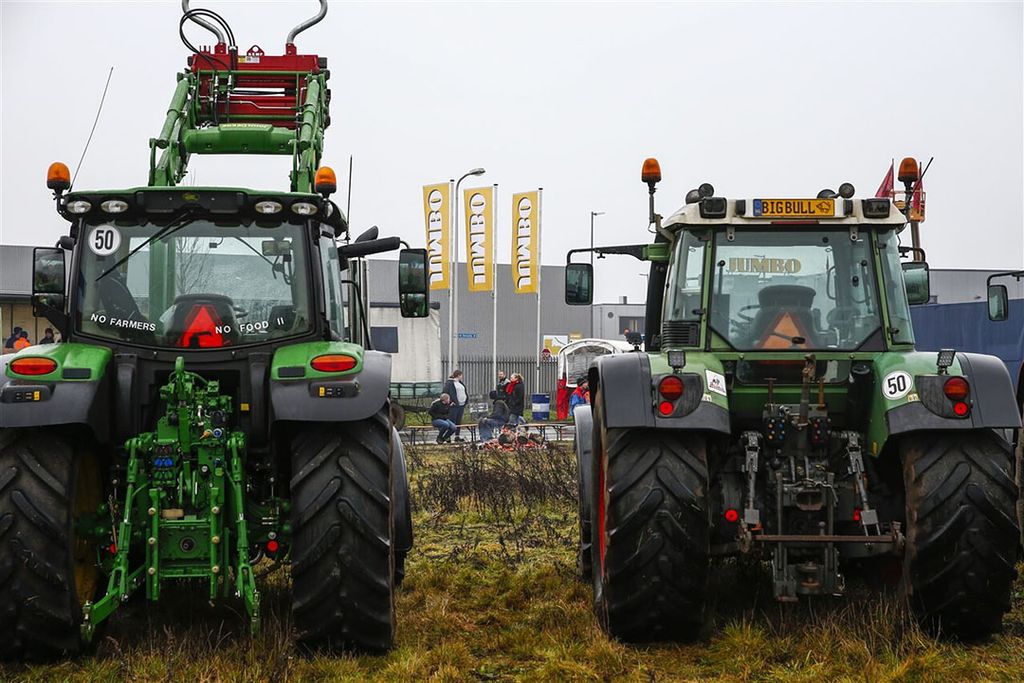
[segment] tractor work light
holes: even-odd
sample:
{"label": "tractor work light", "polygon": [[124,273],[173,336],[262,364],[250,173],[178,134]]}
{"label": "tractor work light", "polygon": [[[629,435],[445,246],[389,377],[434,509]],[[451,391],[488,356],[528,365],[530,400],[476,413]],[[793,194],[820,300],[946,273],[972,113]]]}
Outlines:
{"label": "tractor work light", "polygon": [[305,216],[314,215],[317,211],[317,206],[309,202],[296,202],[291,205],[291,211],[299,215]]}
{"label": "tractor work light", "polygon": [[661,181],[662,177],[661,173],[660,164],[656,158],[648,158],[643,162],[642,173],[642,182],[649,184],[655,184]]}
{"label": "tractor work light", "polygon": [[48,168],[47,175],[47,188],[53,190],[58,193],[65,191],[70,187],[71,179],[68,167],[63,162],[52,162]]}
{"label": "tractor work light", "polygon": [[671,350],[667,352],[667,359],[670,366],[677,371],[686,365],[686,355],[685,351],[679,350]]}
{"label": "tractor work light", "polygon": [[262,214],[274,214],[279,213],[282,209],[281,203],[271,200],[264,200],[256,203],[254,206],[255,212]]}
{"label": "tractor work light", "polygon": [[855,192],[855,188],[852,184],[848,182],[843,182],[839,187],[838,193],[840,197],[846,199],[850,199],[854,196]]}
{"label": "tractor work light", "polygon": [[701,199],[700,204],[700,214],[702,218],[725,218],[727,211],[727,200],[723,197],[716,197],[708,196]]}
{"label": "tractor work light", "polygon": [[82,199],[77,199],[67,203],[66,208],[69,213],[78,215],[87,213],[92,209],[92,205],[89,201]]}
{"label": "tractor work light", "polygon": [[916,159],[911,157],[907,157],[901,160],[898,175],[898,180],[903,183],[915,183],[919,178],[919,168]]}
{"label": "tractor work light", "polygon": [[867,198],[861,200],[863,214],[865,218],[888,218],[890,213],[890,200],[887,198]]}
{"label": "tractor work light", "polygon": [[335,173],[331,167],[323,166],[316,171],[314,187],[317,193],[321,194],[325,197],[335,192],[337,188],[337,182]]}
{"label": "tractor work light", "polygon": [[17,359],[11,362],[9,366],[10,370],[16,374],[28,376],[37,376],[50,374],[56,370],[57,364],[53,359],[41,357],[28,357]]}
{"label": "tractor work light", "polygon": [[326,373],[333,373],[344,372],[353,369],[357,364],[357,359],[351,356],[344,354],[325,354],[312,359],[310,366],[315,370]]}
{"label": "tractor work light", "polygon": [[942,349],[938,352],[936,364],[939,374],[945,374],[946,370],[951,366],[955,358],[956,353],[956,349]]}
{"label": "tractor work light", "polygon": [[112,199],[101,202],[100,206],[103,211],[110,214],[116,214],[125,212],[128,208],[127,202],[119,199]]}

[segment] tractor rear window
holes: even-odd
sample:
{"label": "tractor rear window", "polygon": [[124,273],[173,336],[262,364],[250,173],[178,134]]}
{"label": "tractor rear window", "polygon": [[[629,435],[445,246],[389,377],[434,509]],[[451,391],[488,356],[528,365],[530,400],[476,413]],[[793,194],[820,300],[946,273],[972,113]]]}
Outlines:
{"label": "tractor rear window", "polygon": [[242,345],[301,334],[311,330],[307,262],[301,224],[288,223],[271,227],[216,224],[202,220],[165,223],[105,223],[86,226],[83,235],[88,241],[82,253],[77,283],[76,325],[82,333],[145,346],[200,349]]}
{"label": "tractor rear window", "polygon": [[737,231],[731,242],[723,232],[716,233],[710,316],[711,327],[737,350],[785,351],[790,350],[855,350],[880,330],[882,317],[879,309],[876,279],[868,232],[852,242],[848,231],[814,231],[802,229],[787,231]]}

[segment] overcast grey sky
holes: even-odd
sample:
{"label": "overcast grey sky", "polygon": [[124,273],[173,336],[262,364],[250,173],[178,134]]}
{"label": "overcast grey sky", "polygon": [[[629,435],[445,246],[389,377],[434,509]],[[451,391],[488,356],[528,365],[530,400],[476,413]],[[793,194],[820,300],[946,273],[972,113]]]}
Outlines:
{"label": "overcast grey sky", "polygon": [[[332,0],[326,20],[297,38],[299,50],[329,57],[333,100],[324,161],[334,166],[344,187],[349,154],[355,157],[352,221],[356,231],[374,224],[417,245],[424,245],[421,185],[454,177],[475,166],[487,167],[481,182],[499,184],[499,260],[509,261],[511,192],[544,187],[543,261],[563,263],[566,250],[589,244],[589,211],[605,211],[597,220],[597,243],[646,242],[646,192],[638,177],[645,156],[658,156],[665,176],[656,198],[664,216],[680,205],[687,189],[709,180],[723,196],[813,196],[819,189],[853,181],[860,195],[872,195],[893,156],[936,157],[926,179],[929,218],[921,230],[932,267],[1024,267],[1024,3],[993,3],[348,3]],[[75,169],[110,66],[115,68],[104,111],[76,186],[81,189],[145,185],[149,138],[156,135],[187,52],[177,37],[179,2],[0,2],[2,37],[0,243],[50,245],[65,229],[44,186],[45,168],[58,159]],[[316,2],[227,2],[192,2],[219,12],[228,20],[243,51],[255,42],[269,53],[281,53],[287,29],[315,12]],[[289,162],[284,157],[253,159],[192,157],[196,183],[285,189]],[[643,296],[642,267],[634,261],[607,259],[598,268],[598,300]],[[209,35],[193,27],[193,43]]]}

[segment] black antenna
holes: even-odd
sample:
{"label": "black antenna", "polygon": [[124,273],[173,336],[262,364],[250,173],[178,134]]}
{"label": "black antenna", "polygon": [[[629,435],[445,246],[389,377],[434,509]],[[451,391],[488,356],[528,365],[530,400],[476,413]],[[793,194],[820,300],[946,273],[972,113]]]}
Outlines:
{"label": "black antenna", "polygon": [[345,218],[349,225],[351,225],[351,219],[350,212],[352,192],[352,184],[353,162],[353,155],[350,156],[348,179],[348,193],[346,207],[346,213]]}
{"label": "black antenna", "polygon": [[94,122],[91,129],[80,159],[78,163],[68,191],[73,187],[78,174],[80,170],[90,144],[100,116],[113,72],[113,67],[111,65]]}

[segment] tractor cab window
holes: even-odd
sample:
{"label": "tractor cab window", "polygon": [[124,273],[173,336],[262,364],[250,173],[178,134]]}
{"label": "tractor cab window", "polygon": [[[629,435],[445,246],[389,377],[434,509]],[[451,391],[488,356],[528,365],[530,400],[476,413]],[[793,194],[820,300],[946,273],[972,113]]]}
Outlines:
{"label": "tractor cab window", "polygon": [[667,284],[669,294],[665,302],[664,320],[672,321],[699,321],[702,302],[703,273],[705,254],[705,242],[689,231],[684,231],[679,238],[679,244],[675,250]]}
{"label": "tractor cab window", "polygon": [[856,350],[880,331],[882,318],[878,303],[877,285],[868,232],[853,241],[846,230],[824,231],[802,230],[736,231],[731,241],[724,232],[716,233],[709,325],[736,349],[774,351],[801,350]]}
{"label": "tractor cab window", "polygon": [[329,237],[321,236],[319,245],[320,257],[325,303],[325,310],[332,338],[336,340],[345,340],[348,334],[346,316],[345,288],[342,287],[342,277],[336,243]]}
{"label": "tractor cab window", "polygon": [[86,225],[83,232],[88,242],[82,251],[77,281],[76,326],[81,333],[146,346],[200,349],[242,345],[306,333],[312,328],[303,225],[288,223],[271,227],[234,225],[195,220],[159,224],[131,221]]}
{"label": "tractor cab window", "polygon": [[879,236],[879,253],[884,281],[885,297],[887,303],[891,331],[894,343],[913,343],[914,339],[910,311],[900,258],[898,237],[894,230]]}

